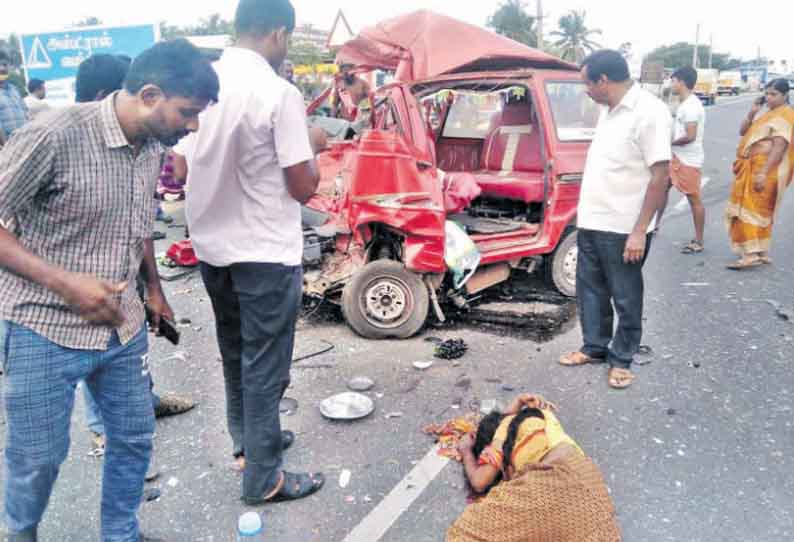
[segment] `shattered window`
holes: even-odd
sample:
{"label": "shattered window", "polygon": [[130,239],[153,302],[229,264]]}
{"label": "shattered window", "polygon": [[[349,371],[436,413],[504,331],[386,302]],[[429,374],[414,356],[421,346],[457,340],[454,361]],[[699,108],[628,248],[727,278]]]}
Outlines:
{"label": "shattered window", "polygon": [[567,82],[551,82],[546,84],[546,89],[550,104],[559,141],[589,141],[593,139],[601,108],[586,94],[586,87],[584,82],[569,81]]}
{"label": "shattered window", "polygon": [[484,139],[490,129],[492,116],[501,111],[503,101],[502,92],[481,93],[471,92],[462,92],[454,91],[454,99],[445,123],[443,137],[450,138]]}

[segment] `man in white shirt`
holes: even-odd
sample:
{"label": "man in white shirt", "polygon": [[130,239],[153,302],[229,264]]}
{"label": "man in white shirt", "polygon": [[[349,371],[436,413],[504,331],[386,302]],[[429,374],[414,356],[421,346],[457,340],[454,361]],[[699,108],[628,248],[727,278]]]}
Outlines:
{"label": "man in white shirt", "polygon": [[[697,72],[694,68],[687,66],[674,71],[671,80],[671,89],[673,94],[679,97],[679,103],[674,120],[672,148],[672,159],[670,165],[671,184],[688,198],[693,217],[695,238],[682,249],[683,254],[694,254],[704,252],[704,242],[705,209],[701,197],[701,189],[702,169],[704,161],[704,149],[703,142],[705,126],[705,110],[700,100],[693,92],[697,79]],[[664,211],[664,207],[659,214],[658,220],[661,221]]]}
{"label": "man in white shirt", "polygon": [[298,474],[282,471],[282,452],[295,439],[292,433],[280,429],[279,402],[289,384],[296,322],[302,301],[302,246],[301,205],[315,194],[319,180],[307,128],[304,104],[299,90],[278,75],[295,23],[295,12],[289,0],[240,0],[234,20],[238,38],[236,46],[226,49],[214,67],[219,76],[221,89],[218,104],[202,114],[200,131],[186,138],[175,148],[175,172],[187,170],[188,184],[186,214],[193,247],[201,263],[201,274],[213,305],[226,385],[227,421],[238,465],[243,471],[242,498],[248,505],[306,497],[320,489],[325,480],[320,473]]}
{"label": "man in white shirt", "polygon": [[[582,182],[577,218],[578,236],[577,294],[584,344],[580,350],[563,356],[559,363],[569,366],[605,361],[610,365],[609,386],[620,389],[630,386],[635,377],[630,368],[641,342],[644,286],[642,268],[648,253],[656,216],[666,198],[669,180],[671,118],[666,105],[631,81],[627,62],[617,51],[603,50],[593,54],[582,63],[582,75],[589,96],[604,107],[588,155]],[[613,325],[615,310],[618,317],[617,329]]]}
{"label": "man in white shirt", "polygon": [[41,113],[50,109],[50,105],[45,101],[46,95],[46,88],[44,80],[33,78],[28,83],[28,95],[23,99],[28,109],[31,120]]}

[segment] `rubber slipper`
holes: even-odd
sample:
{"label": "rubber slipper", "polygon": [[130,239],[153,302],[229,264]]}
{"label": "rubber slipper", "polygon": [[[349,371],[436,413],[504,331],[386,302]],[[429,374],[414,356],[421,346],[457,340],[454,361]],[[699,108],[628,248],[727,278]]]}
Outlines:
{"label": "rubber slipper", "polygon": [[726,268],[732,270],[744,270],[757,267],[763,265],[763,262],[761,258],[756,258],[752,259],[741,259],[737,261],[730,264],[726,265]]}
{"label": "rubber slipper", "polygon": [[615,389],[625,389],[630,387],[636,377],[629,369],[616,368],[614,367],[609,370],[608,379],[609,386]]}
{"label": "rubber slipper", "polygon": [[681,254],[694,254],[701,253],[705,250],[703,244],[695,240],[693,240],[681,250]]}
{"label": "rubber slipper", "polygon": [[568,366],[579,366],[594,363],[599,363],[601,360],[589,356],[579,351],[571,352],[560,357],[559,362],[561,365]]}
{"label": "rubber slipper", "polygon": [[276,503],[301,499],[309,496],[320,490],[323,486],[325,482],[325,476],[321,473],[293,473],[284,471],[282,474],[282,479],[280,487],[275,493],[258,499],[253,499],[245,497],[243,499],[246,504],[250,506],[254,506],[269,503]]}

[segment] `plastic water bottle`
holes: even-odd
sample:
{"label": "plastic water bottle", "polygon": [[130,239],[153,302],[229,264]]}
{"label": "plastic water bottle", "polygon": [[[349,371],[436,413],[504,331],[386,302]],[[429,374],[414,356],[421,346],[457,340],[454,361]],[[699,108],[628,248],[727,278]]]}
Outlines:
{"label": "plastic water bottle", "polygon": [[249,512],[240,516],[238,523],[238,529],[237,542],[265,542],[263,530],[263,526],[261,518],[259,514],[255,512]]}

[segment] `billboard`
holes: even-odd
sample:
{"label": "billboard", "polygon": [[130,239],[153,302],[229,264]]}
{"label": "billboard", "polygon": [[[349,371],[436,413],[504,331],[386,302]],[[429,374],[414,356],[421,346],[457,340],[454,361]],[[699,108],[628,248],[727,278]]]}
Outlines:
{"label": "billboard", "polygon": [[133,58],[159,41],[159,27],[155,25],[138,25],[136,26],[104,27],[89,27],[72,29],[64,31],[23,35],[20,40],[21,54],[28,81],[33,78],[44,80],[47,84],[47,102],[54,106],[66,105],[74,103],[75,93],[74,85],[78,67],[82,61],[94,54],[104,54],[125,55]]}

